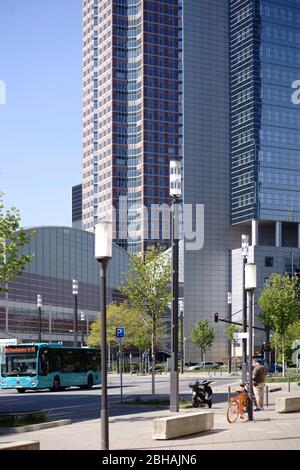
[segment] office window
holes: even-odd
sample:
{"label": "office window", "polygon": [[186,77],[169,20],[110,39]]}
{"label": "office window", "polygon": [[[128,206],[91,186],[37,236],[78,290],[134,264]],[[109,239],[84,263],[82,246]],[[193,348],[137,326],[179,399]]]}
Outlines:
{"label": "office window", "polygon": [[274,258],[272,257],[265,257],[265,267],[274,267]]}

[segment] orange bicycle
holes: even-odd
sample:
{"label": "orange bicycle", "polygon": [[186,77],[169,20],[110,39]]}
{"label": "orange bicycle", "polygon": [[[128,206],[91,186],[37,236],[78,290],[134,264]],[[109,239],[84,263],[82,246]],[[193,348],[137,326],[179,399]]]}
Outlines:
{"label": "orange bicycle", "polygon": [[228,405],[227,412],[227,419],[229,423],[235,423],[240,416],[240,419],[245,419],[245,413],[248,413],[250,399],[248,389],[245,383],[240,384],[240,388],[236,390],[236,395],[230,398]]}

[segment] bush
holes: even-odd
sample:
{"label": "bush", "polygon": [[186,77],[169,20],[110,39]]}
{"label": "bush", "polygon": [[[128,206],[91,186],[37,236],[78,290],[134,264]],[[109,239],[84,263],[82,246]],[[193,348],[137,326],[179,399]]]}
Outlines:
{"label": "bush", "polygon": [[45,412],[40,412],[32,413],[28,414],[20,412],[20,414],[14,413],[11,414],[7,413],[7,415],[0,416],[0,427],[19,427],[28,425],[44,423],[49,421],[48,414]]}
{"label": "bush", "polygon": [[139,370],[139,363],[137,362],[131,362],[131,370],[130,367],[130,362],[125,362],[124,369],[124,371],[125,373],[136,372]]}

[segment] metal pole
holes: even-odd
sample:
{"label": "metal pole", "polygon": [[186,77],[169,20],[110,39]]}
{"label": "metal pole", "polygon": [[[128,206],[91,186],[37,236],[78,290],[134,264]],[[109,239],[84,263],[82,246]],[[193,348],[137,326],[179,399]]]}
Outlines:
{"label": "metal pole", "polygon": [[9,283],[5,282],[5,330],[7,334],[9,330],[9,315],[8,302],[9,300],[8,295],[9,297],[8,290],[8,284]]}
{"label": "metal pole", "polygon": [[[9,330],[9,321],[8,316],[9,312],[8,307],[8,299],[9,301],[8,292],[8,284],[6,276],[5,277],[5,329],[7,334]],[[6,239],[4,239],[3,242],[4,253],[3,257],[3,261],[5,269],[5,274],[6,272],[6,265],[7,261],[6,250]]]}
{"label": "metal pole", "polygon": [[[232,370],[232,343],[229,339],[228,341],[228,373],[231,374]],[[230,302],[228,302],[228,318],[230,322],[232,318],[232,303]]]}
{"label": "metal pole", "polygon": [[78,297],[76,293],[74,296],[74,335],[73,346],[76,347],[77,347],[78,343]]}
{"label": "metal pole", "polygon": [[229,385],[228,387],[228,403],[230,400],[231,392],[231,388]]}
{"label": "metal pole", "polygon": [[179,387],[178,364],[178,279],[178,256],[179,252],[178,225],[178,212],[179,206],[177,198],[173,197],[172,224],[172,302],[171,347],[171,361],[170,384],[170,412],[179,412]]}
{"label": "metal pole", "polygon": [[[247,262],[247,258],[245,255],[243,258],[243,332],[247,334],[247,297],[245,287],[245,266]],[[243,337],[242,344],[242,379],[243,383],[247,383],[247,339]],[[252,349],[251,352],[252,354]]]}
{"label": "metal pole", "polygon": [[253,421],[253,389],[252,368],[252,355],[253,333],[253,314],[252,316],[253,310],[253,290],[249,290],[248,292],[249,310],[249,362],[248,366],[249,370],[249,409],[248,411],[249,421]]}
{"label": "metal pole", "polygon": [[267,325],[265,328],[265,348],[264,355],[265,363],[268,367],[270,363],[270,351],[269,347],[270,339],[270,329]]}
{"label": "metal pole", "polygon": [[290,392],[290,377],[288,377],[288,392]]}
{"label": "metal pole", "polygon": [[181,374],[185,373],[184,372],[184,315],[182,311],[181,318]]}
{"label": "metal pole", "polygon": [[108,260],[104,259],[100,259],[100,298],[101,306],[100,304],[101,312],[101,369],[102,373],[101,375],[102,379],[101,414],[101,450],[109,450],[109,429],[108,412],[107,389],[107,360],[106,341],[107,337],[106,310],[106,275]]}
{"label": "metal pole", "polygon": [[108,347],[108,370],[111,371],[111,345],[109,342]]}
{"label": "metal pole", "polygon": [[42,320],[41,307],[38,307],[38,342],[41,343],[42,339],[41,340],[42,336]]}
{"label": "metal pole", "polygon": [[269,389],[268,385],[265,387],[266,391],[266,407],[270,406],[269,405]]}
{"label": "metal pole", "polygon": [[52,343],[52,317],[51,308],[50,306],[49,317],[49,342]]}
{"label": "metal pole", "polygon": [[122,368],[123,370],[122,361],[122,353],[121,340],[119,343],[119,364],[120,382],[120,398],[122,404],[123,402],[123,379]]}

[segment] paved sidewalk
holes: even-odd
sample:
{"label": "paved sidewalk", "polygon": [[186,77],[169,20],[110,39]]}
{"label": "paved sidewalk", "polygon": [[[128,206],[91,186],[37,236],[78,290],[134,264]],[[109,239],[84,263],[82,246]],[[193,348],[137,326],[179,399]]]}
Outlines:
{"label": "paved sidewalk", "polygon": [[[209,432],[167,441],[152,441],[152,419],[158,417],[169,416],[168,410],[162,409],[151,411],[145,406],[139,405],[135,414],[124,414],[124,406],[135,406],[133,405],[114,406],[115,411],[119,406],[123,413],[110,419],[110,450],[117,450],[131,449],[140,450],[200,450],[204,449],[215,450],[253,450],[257,449],[268,450],[300,450],[300,413],[284,414],[277,414],[274,408],[275,398],[281,396],[291,396],[300,395],[300,388],[293,384],[289,395],[285,387],[282,392],[270,393],[270,407],[264,411],[255,412],[253,422],[241,422],[233,424],[229,424],[226,419],[226,403],[219,403],[212,408],[215,413],[215,428]],[[58,428],[54,428],[23,434],[16,437],[8,436],[1,436],[0,442],[23,440],[40,440],[42,450],[95,450],[100,449],[101,438],[100,433],[100,420],[90,420]],[[270,388],[277,388],[281,384],[272,384]],[[194,410],[185,410],[180,413],[190,413]]]}

